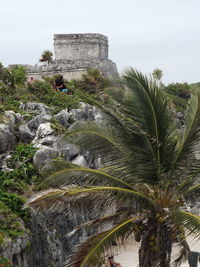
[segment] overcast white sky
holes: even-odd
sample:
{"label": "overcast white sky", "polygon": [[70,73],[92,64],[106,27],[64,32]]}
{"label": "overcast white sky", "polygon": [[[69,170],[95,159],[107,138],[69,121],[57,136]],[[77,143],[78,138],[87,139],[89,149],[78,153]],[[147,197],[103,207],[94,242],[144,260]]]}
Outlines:
{"label": "overcast white sky", "polygon": [[120,74],[126,66],[131,66],[140,70],[146,73],[152,72],[154,68],[159,68],[163,70],[164,74],[163,80],[167,83],[172,82],[200,82],[200,0],[0,0],[0,61],[6,66],[10,64],[20,63],[25,64],[36,64],[43,50],[49,49],[53,51],[53,35],[60,33],[101,33],[109,37],[109,58],[116,63]]}

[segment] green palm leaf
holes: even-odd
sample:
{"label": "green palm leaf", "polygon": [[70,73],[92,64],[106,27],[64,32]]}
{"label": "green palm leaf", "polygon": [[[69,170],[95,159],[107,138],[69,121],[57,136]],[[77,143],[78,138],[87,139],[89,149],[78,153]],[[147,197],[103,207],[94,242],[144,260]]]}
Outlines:
{"label": "green palm leaf", "polygon": [[[102,255],[102,251],[111,246],[113,240],[117,241],[119,245],[120,245],[119,241],[121,237],[123,237],[126,232],[130,231],[130,229],[133,226],[134,222],[137,222],[143,218],[141,217],[133,217],[126,220],[114,227],[109,230],[93,236],[78,246],[70,261],[66,266],[77,267],[85,267],[89,264],[95,265],[97,263],[97,259]],[[96,256],[98,255],[99,257]]]}
{"label": "green palm leaf", "polygon": [[[192,165],[195,166],[195,159],[194,155],[196,146],[199,142],[200,136],[200,116],[199,118],[200,110],[200,94],[199,92],[192,96],[192,97],[188,106],[186,113],[185,129],[182,135],[181,141],[180,141],[176,158],[175,158],[173,170],[176,167],[181,166],[185,166],[182,163],[183,160],[186,160],[192,157],[194,162]],[[199,161],[197,161],[197,167],[199,171]]]}

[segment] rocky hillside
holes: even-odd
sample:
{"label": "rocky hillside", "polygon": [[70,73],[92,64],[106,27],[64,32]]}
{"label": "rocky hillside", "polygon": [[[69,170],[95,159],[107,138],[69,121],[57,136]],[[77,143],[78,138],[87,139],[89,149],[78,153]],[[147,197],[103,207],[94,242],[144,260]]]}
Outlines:
{"label": "rocky hillside", "polygon": [[[6,197],[11,203],[13,195],[17,198],[32,196],[35,185],[43,179],[41,172],[55,159],[62,159],[82,166],[86,166],[94,168],[96,163],[94,156],[90,155],[71,144],[66,143],[63,138],[65,132],[72,124],[81,119],[100,120],[102,115],[96,108],[84,103],[79,103],[79,107],[75,109],[62,109],[55,114],[55,110],[42,103],[30,102],[20,104],[20,108],[23,112],[23,115],[12,111],[5,111],[0,126],[0,141],[1,175],[5,181],[1,185],[1,191],[5,193],[6,189],[11,194]],[[57,212],[46,209],[44,213],[34,209],[28,210],[23,207],[23,201],[14,208],[12,203],[8,204],[5,200],[5,196],[1,196],[2,206],[4,203],[4,208],[1,215],[4,221],[0,228],[0,232],[2,236],[0,252],[2,257],[1,262],[5,261],[12,262],[12,266],[62,266],[68,254],[72,249],[84,236],[88,234],[83,232],[77,236],[70,238],[65,237],[66,234],[79,224],[89,218],[87,214],[80,214],[68,204],[62,206],[62,212]],[[12,225],[7,225],[6,220],[9,213],[15,217],[10,219]],[[90,219],[96,215],[97,209],[90,213]],[[23,172],[25,168],[28,176],[26,179]],[[14,219],[18,221],[18,225],[14,225]],[[11,184],[6,187],[6,183]],[[15,186],[11,185],[14,181]]]}

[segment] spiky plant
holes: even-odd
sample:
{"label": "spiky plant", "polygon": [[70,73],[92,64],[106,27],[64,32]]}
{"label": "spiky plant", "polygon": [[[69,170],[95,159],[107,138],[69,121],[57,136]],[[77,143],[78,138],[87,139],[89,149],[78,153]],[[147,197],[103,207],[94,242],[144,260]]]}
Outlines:
{"label": "spiky plant", "polygon": [[78,87],[82,90],[89,93],[96,94],[103,90],[104,88],[109,86],[110,85],[110,81],[104,77],[102,75],[99,70],[95,69],[89,69],[86,74],[82,74],[82,76],[79,82]]}
{"label": "spiky plant", "polygon": [[[184,257],[188,256],[190,250],[186,240],[187,234],[192,234],[197,238],[200,234],[200,217],[184,210],[185,204],[188,197],[199,193],[200,185],[195,183],[200,170],[199,160],[194,158],[195,148],[200,138],[200,92],[193,95],[186,112],[185,128],[181,131],[177,129],[162,92],[154,81],[135,70],[129,69],[124,73],[122,80],[127,89],[112,90],[108,92],[115,100],[116,105],[102,108],[105,114],[104,122],[93,122],[89,121],[77,123],[69,132],[66,138],[98,155],[100,164],[100,169],[90,169],[69,164],[56,163],[59,170],[51,174],[40,187],[60,188],[32,201],[32,205],[53,199],[57,197],[70,199],[78,197],[87,198],[91,198],[91,205],[103,199],[109,205],[117,208],[109,215],[95,219],[81,226],[81,228],[90,226],[96,229],[102,225],[101,231],[90,237],[76,248],[70,258],[67,266],[79,267],[94,266],[102,254],[110,247],[114,241],[120,246],[131,236],[140,243],[139,256],[139,267],[169,267],[171,262],[172,244],[178,244],[180,253],[174,262],[177,266]],[[67,190],[69,184],[78,185]]]}

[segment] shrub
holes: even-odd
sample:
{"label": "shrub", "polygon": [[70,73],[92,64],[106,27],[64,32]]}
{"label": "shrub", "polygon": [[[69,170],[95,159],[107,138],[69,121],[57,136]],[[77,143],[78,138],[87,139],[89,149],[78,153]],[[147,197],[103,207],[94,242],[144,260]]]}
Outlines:
{"label": "shrub", "polygon": [[36,80],[32,83],[34,84],[28,85],[28,87],[27,88],[29,92],[30,92],[38,96],[44,95],[49,91],[51,87],[47,82],[38,80]]}
{"label": "shrub", "polygon": [[167,95],[172,103],[173,103],[177,112],[181,112],[185,111],[188,101],[188,100],[190,97],[191,90],[189,85],[186,83],[173,83],[166,86],[164,87],[164,91]]}
{"label": "shrub", "polygon": [[27,74],[25,69],[24,67],[19,65],[14,65],[16,66],[11,67],[11,74],[13,77],[13,78],[15,85],[21,86],[24,85],[27,79],[26,73]]}
{"label": "shrub", "polygon": [[110,86],[110,81],[102,76],[102,74],[96,69],[91,69],[87,71],[87,74],[82,74],[82,76],[81,80],[80,80],[78,85],[80,90],[86,91],[86,92],[95,94],[100,92],[101,91],[105,88],[109,86]]}

